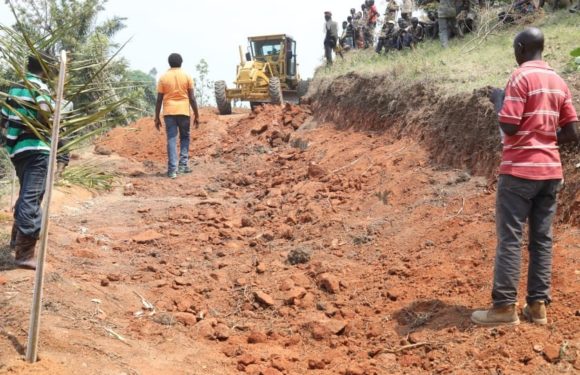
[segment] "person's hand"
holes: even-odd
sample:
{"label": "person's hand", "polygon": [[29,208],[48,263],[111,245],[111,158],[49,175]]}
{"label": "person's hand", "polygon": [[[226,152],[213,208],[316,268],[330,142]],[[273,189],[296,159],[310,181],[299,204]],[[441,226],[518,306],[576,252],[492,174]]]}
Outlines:
{"label": "person's hand", "polygon": [[159,131],[161,130],[162,126],[161,120],[158,118],[156,118],[155,121],[155,128]]}
{"label": "person's hand", "polygon": [[490,96],[490,100],[493,104],[497,105],[503,103],[504,97],[504,90],[502,89],[497,88],[493,88]]}
{"label": "person's hand", "polygon": [[199,119],[200,118],[196,116],[194,119],[194,124],[196,128],[197,129],[198,129],[200,124]]}

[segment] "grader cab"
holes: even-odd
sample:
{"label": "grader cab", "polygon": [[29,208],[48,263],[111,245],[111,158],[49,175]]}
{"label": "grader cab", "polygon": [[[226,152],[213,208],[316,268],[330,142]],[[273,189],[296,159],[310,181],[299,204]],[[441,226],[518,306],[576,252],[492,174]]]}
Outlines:
{"label": "grader cab", "polygon": [[285,101],[297,102],[301,96],[305,95],[308,88],[308,81],[301,81],[298,70],[295,40],[286,34],[276,35],[260,36],[248,38],[248,50],[245,56],[240,46],[240,64],[237,69],[235,88],[228,88],[225,81],[216,81],[215,86],[215,97],[220,114],[225,115],[232,113],[231,100],[249,101],[251,106],[261,103],[281,104]]}

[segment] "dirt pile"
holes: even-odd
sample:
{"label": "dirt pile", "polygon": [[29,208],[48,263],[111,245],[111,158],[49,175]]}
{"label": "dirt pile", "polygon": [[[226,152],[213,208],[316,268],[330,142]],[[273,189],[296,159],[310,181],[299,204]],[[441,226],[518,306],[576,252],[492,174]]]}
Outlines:
{"label": "dirt pile", "polygon": [[[166,142],[165,129],[158,131],[155,127],[153,118],[143,118],[126,127],[118,127],[109,132],[100,139],[97,143],[97,153],[103,154],[113,152],[128,159],[138,161],[163,162],[167,160]],[[198,137],[202,138],[196,144],[196,148],[191,151],[196,155],[204,155],[216,145],[212,141],[213,139],[205,136],[207,132],[196,130],[192,123],[191,129],[192,139]],[[218,116],[213,109],[203,107],[200,111],[202,125],[217,121]]]}
{"label": "dirt pile", "polygon": [[7,271],[0,299],[0,321],[4,322],[0,336],[0,373],[78,373],[79,367],[87,374],[246,374],[259,375],[336,374],[555,373],[580,369],[577,316],[578,300],[574,261],[580,233],[558,226],[553,298],[548,329],[525,324],[515,328],[476,329],[469,321],[471,309],[488,304],[495,240],[493,194],[484,178],[432,165],[431,152],[415,137],[401,135],[400,139],[384,132],[355,131],[313,121],[310,106],[262,107],[254,113],[220,117],[206,111],[200,129],[192,131],[193,173],[171,180],[163,177],[165,157],[149,118],[134,125],[132,130],[116,129],[101,143],[123,162],[120,166],[127,188],[55,212],[47,279],[41,362],[33,369],[18,361],[18,350],[25,339],[32,277]]}
{"label": "dirt pile", "polygon": [[[448,95],[437,88],[437,82],[420,82],[402,86],[395,77],[385,76],[362,76],[352,73],[330,81],[319,82],[319,87],[310,99],[313,103],[316,119],[335,123],[339,129],[351,129],[363,131],[383,132],[400,139],[406,137],[414,138],[427,148],[434,163],[446,167],[466,169],[473,174],[487,177],[492,183],[495,179],[501,155],[497,118],[489,98],[490,88],[483,88],[470,94]],[[567,185],[562,192],[559,217],[561,221],[578,225],[580,221],[580,210],[578,210],[578,196],[580,189],[580,175],[578,166],[580,146],[562,148],[562,156]],[[580,97],[580,79],[572,77],[569,82],[576,98]]]}

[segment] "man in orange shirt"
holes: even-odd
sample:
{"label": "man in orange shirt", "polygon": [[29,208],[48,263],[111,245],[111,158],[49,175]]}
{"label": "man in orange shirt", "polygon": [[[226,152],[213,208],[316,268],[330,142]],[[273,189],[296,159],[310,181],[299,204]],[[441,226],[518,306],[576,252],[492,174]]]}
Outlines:
{"label": "man in orange shirt", "polygon": [[[161,108],[163,107],[164,122],[166,126],[168,161],[168,177],[172,178],[176,178],[178,173],[190,173],[189,160],[190,128],[190,106],[194,113],[194,124],[199,128],[199,114],[196,99],[194,93],[194,87],[192,78],[181,69],[183,59],[179,54],[174,53],[169,56],[168,60],[170,68],[159,80],[157,89],[158,93],[155,116],[155,125],[158,131],[162,126],[160,118]],[[178,163],[177,146],[177,137],[179,132],[180,142],[180,154]]]}

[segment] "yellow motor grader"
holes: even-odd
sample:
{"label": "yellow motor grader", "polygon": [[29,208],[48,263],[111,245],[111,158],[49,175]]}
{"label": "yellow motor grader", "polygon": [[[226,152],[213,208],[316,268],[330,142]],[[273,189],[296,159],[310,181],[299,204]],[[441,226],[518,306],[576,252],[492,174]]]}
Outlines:
{"label": "yellow motor grader", "polygon": [[307,93],[309,81],[302,81],[298,72],[298,66],[296,52],[296,42],[291,36],[285,34],[258,36],[248,38],[249,46],[245,56],[240,45],[240,64],[237,68],[237,74],[235,82],[235,88],[228,88],[225,81],[215,81],[215,97],[218,108],[221,115],[227,115],[232,113],[231,100],[249,101],[252,107],[260,103],[281,104],[285,101],[296,102]]}

